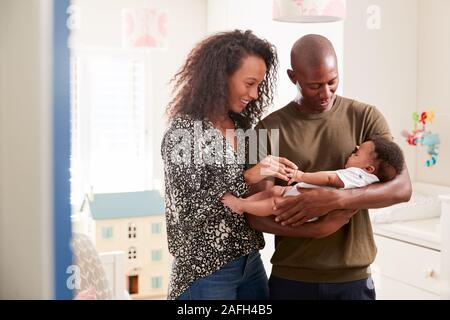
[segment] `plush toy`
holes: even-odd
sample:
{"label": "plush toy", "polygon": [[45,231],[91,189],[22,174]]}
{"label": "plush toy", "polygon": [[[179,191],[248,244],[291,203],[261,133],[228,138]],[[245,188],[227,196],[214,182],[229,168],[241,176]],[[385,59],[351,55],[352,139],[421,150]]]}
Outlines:
{"label": "plush toy", "polygon": [[[412,132],[405,130],[401,133],[405,137],[408,144],[414,146],[424,146],[427,148],[427,152],[430,158],[425,163],[427,167],[432,167],[437,164],[438,154],[438,150],[440,143],[440,139],[438,135],[426,130],[426,126],[428,123],[432,123],[435,117],[435,114],[433,111],[423,112],[419,115],[420,113],[414,112],[412,116],[414,124],[414,128]],[[422,124],[421,128],[418,128],[419,124]]]}

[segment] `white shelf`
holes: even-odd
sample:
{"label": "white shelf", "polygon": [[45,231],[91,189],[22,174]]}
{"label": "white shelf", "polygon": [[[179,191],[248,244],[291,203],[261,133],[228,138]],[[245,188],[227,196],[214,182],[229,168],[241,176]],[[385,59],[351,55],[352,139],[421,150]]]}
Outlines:
{"label": "white shelf", "polygon": [[440,226],[440,218],[433,218],[433,219],[399,222],[388,224],[373,224],[373,228],[374,234],[410,243],[438,251],[441,251],[442,245]]}

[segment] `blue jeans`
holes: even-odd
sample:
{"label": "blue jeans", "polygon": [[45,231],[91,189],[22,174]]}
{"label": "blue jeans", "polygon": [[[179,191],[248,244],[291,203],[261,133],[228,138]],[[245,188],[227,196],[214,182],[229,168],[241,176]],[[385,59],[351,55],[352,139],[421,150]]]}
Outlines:
{"label": "blue jeans", "polygon": [[178,297],[177,300],[267,300],[269,296],[267,276],[259,252],[256,251],[249,254],[227,264],[222,267],[217,271],[205,277],[198,279],[191,284],[189,288]]}
{"label": "blue jeans", "polygon": [[270,292],[270,299],[275,300],[376,300],[376,295],[374,285],[371,278],[341,283],[310,283],[285,279],[271,275],[269,282]]}

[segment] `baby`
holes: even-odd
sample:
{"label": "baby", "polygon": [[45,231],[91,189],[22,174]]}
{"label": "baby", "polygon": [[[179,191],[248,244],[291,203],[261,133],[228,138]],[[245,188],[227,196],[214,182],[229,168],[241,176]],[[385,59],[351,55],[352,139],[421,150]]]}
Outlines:
{"label": "baby", "polygon": [[245,199],[238,198],[227,192],[222,198],[221,201],[234,212],[239,213],[247,212],[247,213],[259,216],[268,216],[273,214],[274,208],[285,196],[295,196],[300,194],[297,188],[307,188],[330,187],[347,189],[363,187],[378,182],[384,182],[392,179],[403,170],[404,160],[403,154],[399,146],[393,142],[379,136],[374,136],[357,148],[347,161],[344,169],[333,171],[323,171],[312,173],[307,173],[297,170],[292,170],[289,175],[291,179],[288,184],[295,182],[299,182],[293,186],[274,186],[268,190],[257,193]]}

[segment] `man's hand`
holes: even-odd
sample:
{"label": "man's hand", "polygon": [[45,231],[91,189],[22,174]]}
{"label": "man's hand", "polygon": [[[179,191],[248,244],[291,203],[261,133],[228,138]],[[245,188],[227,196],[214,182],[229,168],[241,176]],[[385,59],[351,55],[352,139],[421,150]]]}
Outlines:
{"label": "man's hand", "polygon": [[298,226],[315,217],[320,217],[334,210],[341,209],[339,201],[340,199],[340,194],[338,190],[319,188],[317,189],[311,189],[306,192],[302,192],[300,195],[293,197],[288,197],[280,203],[276,205],[274,215],[277,216],[275,220],[283,225],[287,225]]}

